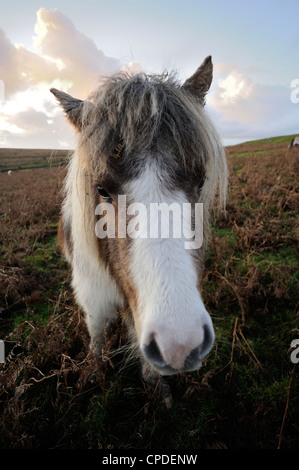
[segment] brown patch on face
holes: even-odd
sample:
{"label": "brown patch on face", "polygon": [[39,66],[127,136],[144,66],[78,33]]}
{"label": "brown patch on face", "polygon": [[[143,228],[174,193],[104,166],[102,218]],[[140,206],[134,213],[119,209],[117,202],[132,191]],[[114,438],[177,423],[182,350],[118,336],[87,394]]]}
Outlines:
{"label": "brown patch on face", "polygon": [[[131,259],[130,249],[131,239],[127,237],[123,238],[118,237],[118,233],[119,229],[118,224],[118,207],[117,203],[114,199],[112,203],[114,209],[115,219],[110,223],[115,223],[115,238],[103,238],[103,239],[96,237],[96,242],[99,260],[104,263],[110,274],[113,279],[122,293],[125,301],[125,305],[123,309],[126,313],[126,315],[122,315],[127,323],[131,323],[134,316],[135,327],[138,331],[138,319],[139,313],[137,292],[130,271],[129,267]],[[96,194],[95,201],[95,205],[99,203],[104,202],[100,196]],[[126,228],[131,217],[126,215]],[[95,224],[100,217],[96,216],[94,223]],[[106,187],[110,187],[107,181],[106,179]]]}

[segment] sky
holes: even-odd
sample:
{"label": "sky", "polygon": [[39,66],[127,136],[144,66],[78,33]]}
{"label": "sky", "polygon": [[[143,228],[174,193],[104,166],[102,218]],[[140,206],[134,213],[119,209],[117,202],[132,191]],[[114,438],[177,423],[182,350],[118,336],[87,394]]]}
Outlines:
{"label": "sky", "polygon": [[207,98],[206,108],[226,146],[254,139],[299,133],[299,0],[250,0],[129,0],[85,0],[81,2],[73,0],[48,1],[36,0],[0,0],[0,147],[33,148],[75,148],[74,133],[49,89],[55,87],[84,100],[98,84],[99,77],[121,70],[143,71],[147,73],[161,73],[166,70],[176,70],[182,83],[193,74],[206,56],[212,55],[214,70],[213,83]]}

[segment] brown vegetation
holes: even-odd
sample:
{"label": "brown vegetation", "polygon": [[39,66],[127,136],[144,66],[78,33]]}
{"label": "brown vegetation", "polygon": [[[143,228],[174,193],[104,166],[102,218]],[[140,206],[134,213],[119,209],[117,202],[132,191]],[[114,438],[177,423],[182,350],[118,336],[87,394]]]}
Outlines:
{"label": "brown vegetation", "polygon": [[7,148],[0,148],[0,172],[5,171],[22,169],[27,168],[39,168],[59,165],[65,162],[69,156],[70,151],[66,150],[40,149],[29,149]]}
{"label": "brown vegetation", "polygon": [[0,423],[1,447],[12,448],[74,448],[78,447],[101,448],[125,447],[142,448],[255,448],[298,447],[298,366],[289,361],[291,339],[299,338],[297,305],[298,279],[297,247],[298,241],[298,148],[288,150],[285,143],[245,144],[227,149],[230,172],[230,189],[226,215],[215,219],[203,283],[204,300],[214,319],[217,341],[203,368],[198,372],[170,378],[175,400],[174,408],[165,414],[158,397],[141,381],[138,364],[115,350],[126,343],[126,333],[119,321],[107,339],[102,363],[88,352],[88,337],[80,310],[74,302],[69,283],[70,279],[69,269],[60,254],[56,235],[61,197],[60,190],[65,170],[60,168],[30,170],[0,175],[0,232],[1,242],[0,265],[0,337],[6,341],[6,363],[0,366]]}

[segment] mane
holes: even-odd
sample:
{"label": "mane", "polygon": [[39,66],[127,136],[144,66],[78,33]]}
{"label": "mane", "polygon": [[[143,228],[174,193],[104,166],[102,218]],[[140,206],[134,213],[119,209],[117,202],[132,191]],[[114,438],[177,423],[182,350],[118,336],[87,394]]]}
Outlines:
{"label": "mane", "polygon": [[95,104],[93,116],[88,113],[90,120],[91,131],[95,131],[100,121],[101,132],[104,145],[103,150],[105,154],[107,142],[112,137],[123,142],[126,148],[127,152],[151,149],[155,141],[162,137],[167,145],[172,139],[180,155],[184,155],[187,142],[196,146],[198,142],[194,142],[194,124],[193,116],[188,113],[183,104],[184,93],[179,93],[179,87],[176,82],[174,74],[154,75],[139,74],[131,77],[126,74],[119,74],[110,78],[91,95],[90,100]]}
{"label": "mane", "polygon": [[218,187],[219,205],[224,208],[227,188],[227,170],[225,154],[221,141],[201,102],[192,95],[178,83],[175,73],[156,75],[139,74],[132,76],[125,73],[119,73],[101,81],[100,86],[92,93],[84,104],[78,152],[78,156],[88,160],[88,167],[95,173],[102,173],[108,160],[112,157],[116,147],[124,149],[120,157],[126,169],[145,162],[132,162],[132,155],[148,152],[170,153],[177,156],[180,163],[180,172],[194,171],[204,173],[204,181],[199,202],[204,202],[204,214],[205,232],[209,225],[209,215]]}

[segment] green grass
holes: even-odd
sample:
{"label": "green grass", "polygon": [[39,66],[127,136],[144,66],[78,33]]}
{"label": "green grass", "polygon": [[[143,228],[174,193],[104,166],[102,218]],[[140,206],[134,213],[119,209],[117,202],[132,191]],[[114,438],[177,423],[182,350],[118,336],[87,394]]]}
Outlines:
{"label": "green grass", "polygon": [[225,239],[226,242],[229,247],[235,246],[237,240],[237,236],[235,232],[233,231],[231,227],[220,228],[216,226],[212,227],[212,234],[214,234],[220,239]]}
{"label": "green grass", "polygon": [[249,149],[248,151],[244,152],[234,153],[234,152],[229,155],[237,158],[241,158],[247,156],[248,156],[249,153],[254,153],[256,155],[262,155],[266,153],[268,151],[264,150],[258,150],[253,152]]}
{"label": "green grass", "polygon": [[274,251],[270,250],[266,250],[259,254],[253,255],[253,263],[259,263],[260,266],[264,266],[265,270],[269,264],[276,266],[278,268],[283,266],[287,266],[294,267],[298,266],[299,261],[298,258],[298,249],[296,245],[291,245],[287,246],[283,246],[279,247]]}
{"label": "green grass", "polygon": [[278,136],[250,141],[246,142],[245,142],[241,145],[249,145],[247,146],[258,144],[262,146],[262,145],[269,144],[274,144],[287,143],[291,142],[292,139],[298,135],[299,134],[294,134],[296,135]]}
{"label": "green grass", "polygon": [[54,306],[49,302],[44,301],[40,301],[35,303],[34,309],[27,309],[21,312],[14,316],[12,324],[12,328],[14,329],[24,322],[28,322],[28,327],[25,331],[25,338],[27,335],[27,333],[31,331],[32,325],[38,325],[38,324],[46,326],[49,320],[50,315],[54,312]]}
{"label": "green grass", "polygon": [[40,271],[48,272],[52,268],[57,268],[57,262],[61,261],[61,256],[58,250],[57,239],[57,235],[51,235],[45,243],[37,242],[34,247],[32,254],[24,256],[22,260],[26,266],[30,268],[34,267],[36,269]]}

